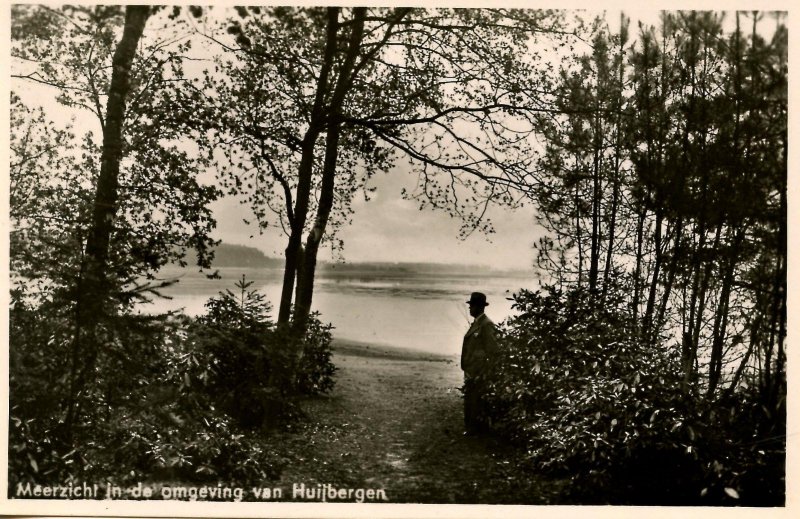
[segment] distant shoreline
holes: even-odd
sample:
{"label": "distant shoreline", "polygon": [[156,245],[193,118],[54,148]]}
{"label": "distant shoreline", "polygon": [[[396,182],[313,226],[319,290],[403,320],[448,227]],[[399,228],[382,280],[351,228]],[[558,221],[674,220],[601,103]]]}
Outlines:
{"label": "distant shoreline", "polygon": [[[399,275],[412,273],[419,274],[440,274],[444,273],[460,275],[484,276],[489,275],[529,277],[535,273],[531,267],[518,268],[496,268],[494,264],[471,263],[461,263],[374,261],[349,261],[343,262],[320,260],[318,264],[318,272],[327,274],[328,276],[361,274],[373,272],[392,273]],[[217,269],[246,268],[277,270],[283,271],[285,260],[281,257],[269,256],[254,246],[225,243],[221,243],[214,248],[215,257],[213,264],[207,271],[212,272]],[[188,264],[186,268],[194,269],[192,257],[186,257]],[[179,269],[183,268],[175,263],[169,266]]]}
{"label": "distant shoreline", "polygon": [[398,346],[378,345],[365,342],[334,338],[332,345],[333,354],[361,357],[386,359],[389,360],[412,361],[447,362],[454,360],[454,356],[427,352]]}

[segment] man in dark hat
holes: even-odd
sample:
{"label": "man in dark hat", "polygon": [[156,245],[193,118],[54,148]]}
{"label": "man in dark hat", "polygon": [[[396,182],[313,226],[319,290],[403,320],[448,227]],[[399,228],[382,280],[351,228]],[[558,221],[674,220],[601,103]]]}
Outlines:
{"label": "man in dark hat", "polygon": [[485,385],[484,377],[490,363],[497,351],[497,344],[495,336],[495,325],[484,312],[485,308],[488,304],[485,293],[473,292],[468,302],[470,314],[474,320],[466,334],[463,341],[461,361],[461,367],[465,374],[464,393],[464,416],[466,433],[471,434],[483,432],[487,429],[487,409],[484,401]]}

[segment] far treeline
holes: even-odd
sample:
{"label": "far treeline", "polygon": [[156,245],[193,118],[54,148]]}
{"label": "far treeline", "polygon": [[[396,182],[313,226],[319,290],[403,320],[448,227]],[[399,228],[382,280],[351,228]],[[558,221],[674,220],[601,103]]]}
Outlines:
{"label": "far treeline", "polygon": [[261,251],[253,247],[222,243],[220,243],[213,248],[214,262],[214,267],[241,267],[264,268],[280,268],[284,263],[279,259],[267,256]]}
{"label": "far treeline", "polygon": [[[338,262],[324,261],[319,264],[320,270],[328,275],[341,274],[357,274],[367,272],[393,273],[398,275],[420,273],[432,275],[455,274],[466,275],[497,274],[516,275],[520,276],[530,272],[521,270],[494,269],[488,266],[461,264],[415,262]],[[213,268],[237,267],[278,269],[284,267],[284,261],[278,258],[268,256],[258,249],[254,247],[232,244],[221,242],[213,247]]]}
{"label": "far treeline", "polygon": [[[349,223],[356,197],[370,197],[374,174],[412,174],[419,183],[402,196],[462,220],[462,234],[495,232],[486,216],[489,206],[532,204],[546,233],[533,254],[544,288],[516,295],[516,314],[501,325],[502,351],[491,373],[494,433],[517,445],[530,470],[570,478],[574,503],[783,505],[785,499],[787,222],[787,31],[784,12],[660,12],[649,21],[597,18],[565,11],[490,9],[83,6],[13,5],[11,20],[10,208],[11,246],[9,489],[19,480],[58,483],[93,479],[122,485],[148,480],[269,482],[282,467],[265,437],[252,431],[297,418],[296,397],[331,390],[330,329],[311,311],[318,252],[323,245],[341,252],[338,230]],[[162,266],[196,256],[199,268],[214,271],[214,200],[235,195],[251,209],[253,226],[285,236],[283,291],[273,322],[271,305],[244,280],[208,302],[205,316],[141,315],[135,308],[170,283],[157,276]],[[52,92],[65,118],[38,102],[43,91]]]}

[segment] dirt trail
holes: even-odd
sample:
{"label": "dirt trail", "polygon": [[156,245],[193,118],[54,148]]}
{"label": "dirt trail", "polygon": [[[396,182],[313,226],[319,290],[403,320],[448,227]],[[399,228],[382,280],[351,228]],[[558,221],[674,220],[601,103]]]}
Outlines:
{"label": "dirt trail", "polygon": [[278,447],[287,462],[278,485],[290,490],[293,483],[303,483],[307,486],[326,483],[338,488],[384,488],[390,502],[552,504],[556,502],[562,482],[522,476],[512,451],[490,438],[464,437],[463,432],[462,402],[458,388],[462,384],[461,372],[454,361],[393,353],[340,347],[333,360],[339,369],[335,390],[328,396],[308,400],[303,406],[309,418],[294,432],[280,434]]}

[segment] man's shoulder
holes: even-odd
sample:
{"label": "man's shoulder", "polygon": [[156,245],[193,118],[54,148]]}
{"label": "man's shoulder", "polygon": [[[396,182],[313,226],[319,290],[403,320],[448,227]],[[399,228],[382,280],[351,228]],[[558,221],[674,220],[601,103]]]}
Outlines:
{"label": "man's shoulder", "polygon": [[485,314],[483,314],[481,319],[479,323],[479,326],[486,327],[490,327],[494,328],[496,326],[494,322]]}

